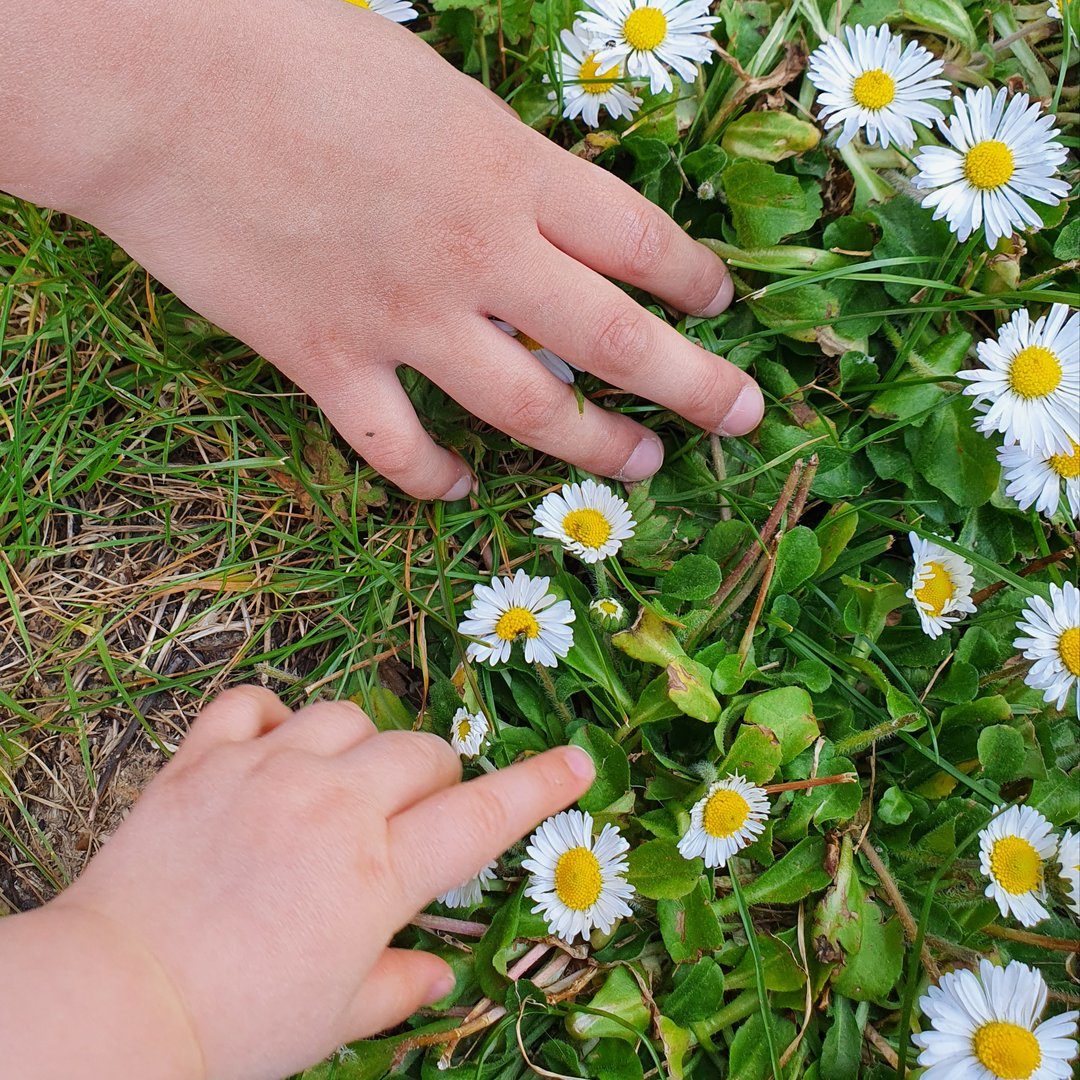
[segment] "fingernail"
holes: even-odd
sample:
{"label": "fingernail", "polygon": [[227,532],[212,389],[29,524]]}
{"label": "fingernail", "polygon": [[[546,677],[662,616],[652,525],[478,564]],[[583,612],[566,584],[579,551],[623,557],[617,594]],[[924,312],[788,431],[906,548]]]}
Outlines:
{"label": "fingernail", "polygon": [[714,317],[728,308],[734,296],[734,286],[731,277],[725,270],[721,285],[716,295],[709,305],[699,313],[703,317]]}
{"label": "fingernail", "polygon": [[644,436],[636,446],[622,468],[615,478],[626,481],[640,481],[652,476],[662,465],[664,453],[661,441],[656,436]]}
{"label": "fingernail", "polygon": [[742,436],[754,430],[760,424],[764,410],[764,401],[760,389],[754,384],[743,387],[733,405],[717,429],[717,433],[723,436]]}
{"label": "fingernail", "polygon": [[570,746],[566,748],[567,765],[572,774],[583,782],[591,783],[595,779],[596,771],[594,763],[590,755],[584,750],[576,746]]}
{"label": "fingernail", "polygon": [[473,479],[471,475],[467,473],[459,477],[453,485],[442,497],[443,501],[455,501],[466,497],[473,489]]}
{"label": "fingernail", "polygon": [[427,1003],[432,1004],[447,996],[455,989],[457,980],[453,969],[447,964],[433,982],[429,990]]}

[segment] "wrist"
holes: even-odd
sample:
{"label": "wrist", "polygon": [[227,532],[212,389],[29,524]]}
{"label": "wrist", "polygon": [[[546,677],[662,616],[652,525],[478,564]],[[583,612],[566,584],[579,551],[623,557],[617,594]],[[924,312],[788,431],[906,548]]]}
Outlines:
{"label": "wrist", "polygon": [[[0,968],[21,973],[18,979],[0,983],[0,1044],[12,1076],[79,1076],[91,1080],[134,1075],[144,1080],[201,1080],[205,1075],[201,1049],[181,998],[152,951],[106,917],[57,899],[42,909],[0,919]],[[42,1000],[58,1002],[59,1008],[42,1009]]]}

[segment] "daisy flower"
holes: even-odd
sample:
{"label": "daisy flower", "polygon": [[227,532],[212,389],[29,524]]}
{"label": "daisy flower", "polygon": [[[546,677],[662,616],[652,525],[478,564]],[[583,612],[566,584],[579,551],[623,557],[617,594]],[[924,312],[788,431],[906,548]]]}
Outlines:
{"label": "daisy flower", "polygon": [[673,89],[673,81],[668,70],[670,66],[686,83],[695,80],[698,64],[711,60],[713,44],[710,34],[719,19],[709,15],[709,0],[588,0],[588,8],[581,13],[584,30],[603,43],[594,58],[599,70],[606,72],[615,64],[622,65],[630,77],[648,79],[652,93]]}
{"label": "daisy flower", "polygon": [[1065,890],[1069,900],[1069,905],[1074,914],[1080,917],[1080,834],[1074,833],[1070,830],[1066,830],[1061,839],[1058,852],[1058,860],[1060,867],[1059,876],[1065,884]]}
{"label": "daisy flower", "polygon": [[614,825],[607,824],[594,840],[592,815],[570,809],[545,820],[530,838],[522,865],[531,874],[524,894],[537,902],[532,911],[542,914],[551,933],[571,944],[578,935],[585,941],[595,927],[607,934],[618,918],[632,914],[627,901],[636,891],[626,880],[628,843]]}
{"label": "daisy flower", "polygon": [[[1063,710],[1069,691],[1080,682],[1080,589],[1070,581],[1062,586],[1050,584],[1050,603],[1038,596],[1031,597],[1016,627],[1025,635],[1014,640],[1014,647],[1022,651],[1025,658],[1034,662],[1024,679],[1028,686],[1044,692],[1044,701],[1053,702],[1058,710]],[[1080,715],[1080,694],[1077,694],[1077,710]]]}
{"label": "daisy flower", "polygon": [[546,577],[534,578],[519,568],[513,578],[494,577],[489,585],[478,585],[474,588],[473,601],[458,629],[459,633],[481,639],[468,645],[467,658],[495,665],[509,659],[513,644],[521,640],[526,662],[555,667],[559,658],[565,657],[574,642],[570,625],[576,616],[568,600],[559,600],[549,591],[550,579]]}
{"label": "daisy flower", "polygon": [[926,1069],[921,1080],[1068,1080],[1073,1075],[1069,1063],[1076,1055],[1077,1045],[1074,1035],[1078,1012],[1064,1012],[1038,1024],[1047,1003],[1047,987],[1040,971],[1016,960],[1001,968],[982,958],[978,974],[965,969],[948,972],[920,999],[919,1008],[931,1026],[912,1038],[921,1051],[917,1063]]}
{"label": "daisy flower", "polygon": [[966,614],[977,610],[970,599],[973,585],[972,567],[965,559],[933,542],[921,539],[914,533],[909,533],[909,539],[913,548],[914,566],[911,587],[905,595],[913,601],[919,615],[923,632],[932,639],[936,639]]}
{"label": "daisy flower", "polygon": [[1072,453],[1050,455],[1029,453],[1017,445],[1007,445],[998,449],[998,457],[1007,482],[1006,495],[1015,500],[1020,510],[1026,510],[1034,505],[1039,512],[1050,518],[1058,512],[1063,480],[1071,514],[1075,518],[1080,517],[1080,444],[1072,441]]}
{"label": "daisy flower", "polygon": [[471,713],[463,707],[458,709],[453,718],[451,725],[450,741],[453,748],[460,756],[472,758],[478,754],[482,744],[490,729],[489,720],[481,713]]}
{"label": "daisy flower", "polygon": [[618,552],[624,540],[632,537],[636,523],[629,510],[628,503],[605,485],[587,479],[580,483],[567,484],[546,496],[535,510],[534,518],[537,523],[534,535],[559,541],[568,551],[587,563],[599,562]]}
{"label": "daisy flower", "polygon": [[1012,806],[999,814],[1000,806],[994,808],[995,817],[979,835],[981,872],[990,879],[983,893],[996,902],[1003,917],[1011,914],[1024,926],[1031,927],[1050,916],[1042,902],[1045,898],[1044,863],[1055,856],[1057,845],[1051,823],[1037,811],[1027,806]]}
{"label": "daisy flower", "polygon": [[1054,116],[1042,114],[1041,106],[1020,92],[1009,101],[1007,89],[1001,87],[995,96],[988,86],[976,90],[968,89],[963,100],[955,99],[953,118],[937,125],[949,145],[925,147],[913,162],[919,170],[913,181],[917,188],[933,189],[922,201],[922,206],[934,209],[934,219],[944,217],[962,242],[982,226],[990,248],[1012,233],[1014,226],[1037,228],[1043,223],[1027,200],[1056,206],[1068,193],[1068,185],[1054,176],[1068,152],[1055,138]]}
{"label": "daisy flower", "polygon": [[482,868],[476,876],[443,894],[437,897],[438,901],[451,908],[473,908],[482,901],[482,892],[485,885],[497,877],[495,872],[496,862],[492,861]]}
{"label": "daisy flower", "polygon": [[764,789],[754,785],[737,773],[711,784],[706,795],[692,807],[690,825],[678,844],[679,852],[688,860],[702,856],[707,867],[724,867],[729,858],[756,840],[763,831],[770,812],[770,804]]}
{"label": "daisy flower", "polygon": [[618,628],[624,623],[626,616],[625,606],[617,599],[612,597],[600,597],[590,602],[590,610],[594,615],[597,621],[605,628]]}
{"label": "daisy flower", "polygon": [[[599,110],[604,107],[612,119],[630,118],[640,105],[640,99],[619,84],[623,72],[618,61],[601,71],[596,62],[597,41],[588,35],[582,22],[578,19],[571,30],[561,30],[563,49],[555,58],[562,86],[563,116],[572,120],[580,115],[587,125],[594,128],[599,125]],[[554,102],[558,97],[553,90],[547,97]]]}
{"label": "daisy flower", "polygon": [[572,368],[558,355],[504,321],[497,319],[492,319],[496,326],[503,331],[511,336],[533,354],[556,378],[567,384],[571,384],[575,381]]}
{"label": "daisy flower", "polygon": [[861,128],[865,128],[867,142],[872,145],[877,140],[884,149],[891,144],[904,148],[912,147],[916,138],[913,121],[928,126],[943,118],[941,110],[929,101],[951,97],[947,81],[937,78],[943,70],[943,63],[915,41],[905,45],[901,36],[893,37],[887,24],[877,27],[845,27],[846,45],[838,37],[830,36],[809,58],[809,81],[820,90],[821,111],[819,116],[826,129],[844,125],[836,144],[841,148],[851,141]]}
{"label": "daisy flower", "polygon": [[346,2],[371,11],[398,23],[404,23],[415,19],[418,15],[417,10],[406,0],[346,0]]}
{"label": "daisy flower", "polygon": [[1033,322],[1028,312],[1021,308],[1001,328],[997,338],[981,341],[976,349],[983,367],[958,374],[972,385],[964,387],[964,393],[974,398],[974,406],[981,414],[974,424],[982,433],[1001,432],[1007,444],[1016,443],[1032,454],[1069,455],[1080,436],[1080,312],[1070,316],[1066,305],[1054,304],[1048,313]]}

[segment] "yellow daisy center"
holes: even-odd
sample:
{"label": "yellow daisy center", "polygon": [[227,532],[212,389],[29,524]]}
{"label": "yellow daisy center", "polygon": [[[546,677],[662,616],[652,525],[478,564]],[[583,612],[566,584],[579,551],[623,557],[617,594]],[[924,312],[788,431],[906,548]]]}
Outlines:
{"label": "yellow daisy center", "polygon": [[628,44],[636,51],[651,51],[663,42],[667,33],[667,19],[663,11],[652,7],[641,7],[632,11],[623,24],[623,35]]}
{"label": "yellow daisy center", "polygon": [[738,831],[746,822],[750,814],[749,804],[743,796],[735,791],[727,789],[719,789],[708,799],[703,812],[702,824],[705,832],[710,836],[716,838],[728,838]]}
{"label": "yellow daisy center", "polygon": [[588,910],[598,899],[602,890],[602,877],[598,860],[591,850],[582,845],[571,849],[562,854],[557,861],[554,874],[554,887],[559,900],[569,909],[579,911]]}
{"label": "yellow daisy center", "polygon": [[1008,1022],[994,1021],[983,1025],[976,1030],[972,1040],[974,1053],[982,1065],[1000,1080],[1028,1080],[1041,1064],[1042,1054],[1038,1041],[1030,1030]]}
{"label": "yellow daisy center", "polygon": [[998,140],[985,140],[976,144],[966,153],[964,163],[964,174],[971,185],[980,190],[994,190],[1006,184],[1011,178],[1015,170],[1014,154],[1005,143]]}
{"label": "yellow daisy center", "polygon": [[1074,479],[1080,477],[1080,444],[1072,442],[1072,452],[1068,454],[1059,454],[1051,456],[1047,461],[1052,470],[1064,479]]}
{"label": "yellow daisy center", "polygon": [[865,71],[855,79],[852,90],[853,99],[861,106],[871,110],[879,110],[893,102],[896,88],[894,79],[881,68]]}
{"label": "yellow daisy center", "polygon": [[612,600],[601,600],[598,605],[599,610],[605,615],[610,616],[614,616],[618,614],[618,607]]}
{"label": "yellow daisy center", "polygon": [[501,615],[496,624],[495,631],[497,636],[506,641],[514,641],[521,637],[532,639],[538,636],[540,629],[538,622],[534,614],[526,609],[519,606],[514,606],[509,608]]}
{"label": "yellow daisy center", "polygon": [[1037,887],[1042,878],[1043,866],[1041,857],[1029,841],[1019,836],[1008,836],[994,842],[990,857],[990,866],[995,881],[1006,892],[1013,896],[1029,893]]}
{"label": "yellow daisy center", "polygon": [[932,615],[938,616],[942,614],[947,603],[955,594],[955,587],[951,577],[941,562],[931,561],[926,564],[924,572],[929,571],[929,575],[919,587],[914,590],[915,597],[922,603],[928,606]]}
{"label": "yellow daisy center", "polygon": [[595,53],[589,53],[580,65],[579,76],[580,84],[585,93],[592,95],[601,95],[611,90],[620,74],[618,64],[613,68],[605,70],[605,78],[598,78],[599,69],[595,59]]}
{"label": "yellow daisy center", "polygon": [[588,548],[598,549],[606,543],[611,533],[611,525],[600,511],[590,508],[574,509],[563,518],[563,529],[569,537]]}
{"label": "yellow daisy center", "polygon": [[1061,634],[1058,643],[1058,651],[1064,665],[1073,676],[1080,678],[1080,627],[1070,627]]}
{"label": "yellow daisy center", "polygon": [[463,741],[467,739],[471,732],[472,722],[467,718],[460,721],[457,726],[457,735],[459,740]]}
{"label": "yellow daisy center", "polygon": [[1021,350],[1012,360],[1009,371],[1009,382],[1012,389],[1020,396],[1026,399],[1044,397],[1056,390],[1062,379],[1062,365],[1054,352],[1041,346],[1032,345]]}
{"label": "yellow daisy center", "polygon": [[347,0],[351,3],[356,6],[366,9],[370,9],[370,5],[369,0]]}
{"label": "yellow daisy center", "polygon": [[538,342],[520,331],[518,331],[514,334],[514,338],[531,352],[538,351],[544,347]]}

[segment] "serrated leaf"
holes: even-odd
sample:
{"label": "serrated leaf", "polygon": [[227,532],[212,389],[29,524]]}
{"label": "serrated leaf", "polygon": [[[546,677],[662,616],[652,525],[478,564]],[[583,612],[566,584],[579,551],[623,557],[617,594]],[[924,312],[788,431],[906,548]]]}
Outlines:
{"label": "serrated leaf", "polygon": [[[825,845],[822,836],[811,836],[801,841],[778,861],[742,888],[747,904],[794,904],[809,895],[826,887],[831,881],[829,873],[824,869]],[[731,914],[739,909],[733,896],[726,896],[717,903],[717,913],[723,916]]]}
{"label": "serrated leaf", "polygon": [[822,208],[821,197],[815,185],[806,189],[797,177],[780,174],[770,164],[741,159],[723,171],[722,182],[736,231],[743,246],[749,249],[772,246],[784,237],[810,228],[819,218]]}
{"label": "serrated leaf", "polygon": [[695,888],[703,871],[703,863],[699,857],[688,861],[679,853],[677,840],[658,838],[643,843],[632,849],[628,855],[629,867],[626,878],[641,895],[651,899],[676,899],[685,896]]}
{"label": "serrated leaf", "polygon": [[578,746],[585,750],[593,760],[596,770],[594,782],[577,803],[583,811],[594,813],[605,809],[627,792],[630,786],[629,767],[626,752],[605,730],[594,724],[587,724],[576,731],[570,740],[571,744]]}
{"label": "serrated leaf", "polygon": [[772,731],[777,738],[781,750],[780,764],[784,765],[790,762],[817,739],[820,731],[809,694],[800,687],[791,686],[778,688],[755,696],[748,706],[745,715],[745,722]]}

